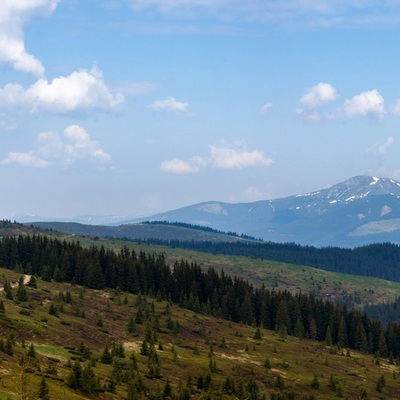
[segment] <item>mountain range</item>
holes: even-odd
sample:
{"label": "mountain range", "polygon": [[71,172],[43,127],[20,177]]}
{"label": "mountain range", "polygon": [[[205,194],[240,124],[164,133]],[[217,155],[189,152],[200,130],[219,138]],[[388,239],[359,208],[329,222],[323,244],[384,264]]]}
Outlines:
{"label": "mountain range", "polygon": [[[177,239],[173,235],[179,235],[179,240],[208,240],[207,236],[201,235],[199,230],[180,229],[179,234],[176,227],[160,226],[158,230],[141,222],[149,221],[178,222],[210,228],[224,232],[234,232],[240,235],[245,235],[266,241],[282,243],[289,242],[320,247],[332,246],[353,247],[374,243],[390,242],[400,244],[400,183],[392,179],[363,176],[356,176],[330,187],[309,193],[295,195],[278,199],[235,204],[217,201],[203,202],[178,209],[141,218],[84,216],[73,220],[60,220],[56,222],[37,223],[34,216],[28,220],[42,227],[71,233],[113,237],[122,237],[132,239],[163,238]],[[29,222],[21,217],[20,222]]]}
{"label": "mountain range", "polygon": [[268,241],[279,242],[294,242],[304,245],[353,247],[378,242],[387,242],[400,243],[400,183],[392,179],[363,176],[356,176],[328,188],[309,193],[301,194],[279,199],[235,204],[213,201],[196,204],[168,212],[157,214],[147,218],[133,221],[176,221],[205,226],[222,231],[229,231],[248,235]]}

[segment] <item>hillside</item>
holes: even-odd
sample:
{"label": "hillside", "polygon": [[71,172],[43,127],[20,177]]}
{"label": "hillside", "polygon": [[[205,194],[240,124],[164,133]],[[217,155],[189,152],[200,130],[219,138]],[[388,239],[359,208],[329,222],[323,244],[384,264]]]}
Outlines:
{"label": "hillside", "polygon": [[[245,279],[257,287],[264,285],[268,288],[274,288],[278,290],[287,290],[293,293],[309,293],[322,298],[328,298],[334,301],[338,301],[350,307],[361,309],[366,305],[375,305],[396,300],[400,295],[400,283],[376,278],[377,273],[372,277],[358,276],[350,274],[324,270],[299,263],[298,265],[262,258],[251,257],[251,253],[242,256],[217,254],[219,249],[212,247],[211,251],[206,252],[182,248],[172,245],[176,241],[172,241],[170,246],[153,245],[142,242],[137,242],[107,239],[87,236],[78,236],[52,231],[43,231],[23,226],[23,234],[44,234],[50,237],[71,242],[78,240],[82,246],[89,248],[93,246],[102,246],[106,249],[119,252],[122,246],[138,254],[142,251],[149,253],[163,254],[166,262],[172,268],[174,264],[182,259],[191,260],[205,270],[210,266],[217,270]],[[4,234],[17,235],[21,233],[20,224],[11,224],[8,230],[4,230]],[[385,273],[390,269],[385,265],[385,259],[390,259],[389,254],[383,253],[383,259],[377,263]],[[344,253],[341,257],[344,264],[349,266],[349,250],[343,249]],[[370,248],[360,250],[365,250],[365,257],[371,258]],[[319,250],[314,248],[313,259]],[[294,246],[298,250],[302,250],[301,246]],[[255,243],[255,247],[264,245]],[[273,247],[281,245],[268,244]],[[363,260],[358,253],[357,258]],[[223,246],[224,242],[216,245]],[[291,253],[286,251],[287,256]],[[212,242],[207,242],[209,246]]]}
{"label": "hillside", "polygon": [[208,228],[177,223],[154,222],[150,223],[125,225],[118,227],[106,227],[56,222],[46,223],[36,223],[40,229],[54,230],[60,232],[66,232],[76,235],[87,235],[97,237],[120,238],[133,241],[142,241],[172,247],[179,247],[214,254],[235,255],[298,265],[306,265],[334,272],[372,277],[399,282],[400,278],[400,271],[398,267],[400,260],[400,246],[392,243],[378,243],[354,248],[326,247],[318,248],[311,246],[303,246],[292,243],[281,243],[265,242],[248,237],[222,233]]}
{"label": "hillside", "polygon": [[[371,400],[387,396],[394,398],[400,397],[400,387],[397,367],[391,364],[388,360],[299,338],[289,337],[284,334],[235,323],[197,313],[148,297],[138,296],[116,290],[99,291],[65,283],[47,282],[37,278],[37,287],[26,287],[27,301],[17,301],[17,288],[13,289],[14,300],[3,298],[4,312],[0,313],[0,334],[3,339],[0,398],[25,398],[39,390],[43,377],[50,399],[85,399],[89,398],[110,399],[217,399],[259,399],[264,398],[287,399],[331,399],[335,397],[354,398],[366,393]],[[5,280],[18,281],[20,274],[7,270],[0,270],[2,285]],[[111,359],[106,348],[115,355]],[[147,342],[147,351],[142,345]]]}
{"label": "hillside", "polygon": [[243,241],[244,239],[236,235],[222,232],[208,228],[186,224],[146,223],[127,224],[118,226],[87,225],[69,222],[35,222],[29,225],[43,230],[47,230],[78,235],[86,235],[94,237],[101,237],[144,241],[154,239],[165,241],[174,240],[202,242],[202,241],[215,242],[234,242]]}

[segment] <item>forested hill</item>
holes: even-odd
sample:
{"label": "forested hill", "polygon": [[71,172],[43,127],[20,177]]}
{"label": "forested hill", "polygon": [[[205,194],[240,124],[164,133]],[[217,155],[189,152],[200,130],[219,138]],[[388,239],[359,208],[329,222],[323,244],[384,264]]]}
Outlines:
{"label": "forested hill", "polygon": [[255,288],[244,280],[228,276],[222,272],[219,274],[211,268],[205,271],[195,264],[183,260],[175,263],[173,268],[166,264],[163,255],[150,255],[143,252],[137,254],[125,247],[118,252],[96,247],[84,248],[77,242],[68,242],[41,236],[4,237],[0,242],[0,266],[39,276],[46,281],[69,282],[95,289],[114,288],[136,294],[155,296],[160,300],[167,300],[199,313],[214,315],[235,322],[266,327],[278,331],[283,337],[287,334],[319,340],[382,356],[400,357],[400,324],[392,323],[386,328],[380,323],[355,310],[350,310],[345,307],[304,294],[293,295],[288,292],[280,292],[263,288]]}
{"label": "forested hill", "polygon": [[369,245],[352,249],[333,247],[318,248],[311,246],[303,246],[291,243],[253,242],[213,242],[207,241],[199,242],[195,241],[163,240],[152,239],[147,241],[154,244],[161,244],[217,254],[246,256],[299,265],[306,265],[330,271],[365,276],[370,276],[393,281],[400,281],[400,245],[388,243]]}

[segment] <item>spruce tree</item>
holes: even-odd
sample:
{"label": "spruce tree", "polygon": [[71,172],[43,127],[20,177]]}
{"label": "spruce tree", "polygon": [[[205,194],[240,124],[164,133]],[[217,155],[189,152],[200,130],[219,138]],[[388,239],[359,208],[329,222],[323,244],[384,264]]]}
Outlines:
{"label": "spruce tree", "polygon": [[34,275],[32,275],[28,283],[28,286],[31,288],[37,288],[37,281]]}
{"label": "spruce tree", "polygon": [[49,389],[49,388],[46,381],[44,376],[43,376],[40,383],[38,393],[37,395],[39,399],[44,400],[50,400]]}
{"label": "spruce tree", "polygon": [[325,337],[325,343],[327,346],[331,346],[332,344],[332,338],[330,326],[328,324]]}
{"label": "spruce tree", "polygon": [[348,339],[346,323],[343,317],[341,317],[338,330],[338,345],[340,348],[344,348],[348,346]]}
{"label": "spruce tree", "polygon": [[19,279],[19,283],[17,291],[17,300],[21,302],[25,302],[28,300],[28,296],[26,290],[23,279],[22,275]]}
{"label": "spruce tree", "polygon": [[104,364],[111,364],[112,362],[112,355],[108,347],[109,346],[106,346],[103,351],[102,356],[101,354],[100,361]]}
{"label": "spruce tree", "polygon": [[4,290],[6,297],[8,300],[12,300],[13,298],[12,290],[11,285],[7,280],[6,280],[4,284]]}

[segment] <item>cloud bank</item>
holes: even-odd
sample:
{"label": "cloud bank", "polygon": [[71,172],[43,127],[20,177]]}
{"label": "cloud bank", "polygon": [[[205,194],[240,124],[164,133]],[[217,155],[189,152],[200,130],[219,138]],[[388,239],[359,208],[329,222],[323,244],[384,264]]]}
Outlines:
{"label": "cloud bank", "polygon": [[45,79],[40,79],[28,88],[24,89],[20,84],[8,84],[2,89],[0,89],[0,105],[2,105],[10,110],[26,110],[33,113],[42,111],[54,114],[65,114],[79,112],[88,112],[95,109],[107,110],[111,110],[116,108],[124,102],[124,96],[120,93],[112,93],[103,80],[102,72],[98,68],[94,67],[89,71],[84,70],[76,71],[69,75],[56,78],[50,82]]}
{"label": "cloud bank", "polygon": [[263,150],[256,150],[248,151],[244,145],[236,146],[231,146],[225,142],[221,142],[217,145],[209,145],[209,154],[207,157],[197,156],[191,158],[187,161],[176,158],[164,161],[160,166],[160,169],[165,172],[177,174],[182,174],[195,173],[207,168],[224,169],[240,169],[252,167],[270,167],[275,161],[265,156]]}
{"label": "cloud bank", "polygon": [[34,151],[24,152],[10,152],[2,161],[2,165],[11,165],[13,164],[27,167],[42,168],[46,168],[57,165],[70,166],[79,160],[88,161],[93,164],[96,168],[103,169],[111,165],[111,156],[102,149],[97,141],[91,139],[89,135],[84,128],[78,125],[71,125],[65,128],[62,135],[56,132],[50,132],[40,133],[37,140],[38,144],[38,149]]}

